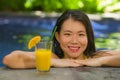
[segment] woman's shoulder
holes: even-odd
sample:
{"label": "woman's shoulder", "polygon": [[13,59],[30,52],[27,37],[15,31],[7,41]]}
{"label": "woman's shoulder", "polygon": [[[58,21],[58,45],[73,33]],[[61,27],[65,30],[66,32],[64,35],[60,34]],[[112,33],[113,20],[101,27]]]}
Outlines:
{"label": "woman's shoulder", "polygon": [[115,52],[117,51],[114,50],[99,50],[95,52],[92,56],[93,58],[97,58],[106,56],[110,56],[116,54]]}

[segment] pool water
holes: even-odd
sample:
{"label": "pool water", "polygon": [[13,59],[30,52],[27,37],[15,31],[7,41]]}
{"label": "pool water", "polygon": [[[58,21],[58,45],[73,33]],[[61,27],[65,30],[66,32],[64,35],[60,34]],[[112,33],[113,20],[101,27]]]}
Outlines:
{"label": "pool water", "polygon": [[[3,66],[2,61],[3,57],[8,54],[14,50],[28,50],[27,47],[27,43],[29,39],[33,36],[37,35],[46,36],[50,36],[54,25],[56,21],[57,18],[52,18],[48,17],[44,18],[38,17],[33,17],[17,16],[0,16],[0,66]],[[95,38],[102,37],[107,37],[109,33],[116,32],[120,32],[120,26],[119,21],[112,19],[105,19],[101,21],[98,21],[92,20],[93,29],[95,34]]]}

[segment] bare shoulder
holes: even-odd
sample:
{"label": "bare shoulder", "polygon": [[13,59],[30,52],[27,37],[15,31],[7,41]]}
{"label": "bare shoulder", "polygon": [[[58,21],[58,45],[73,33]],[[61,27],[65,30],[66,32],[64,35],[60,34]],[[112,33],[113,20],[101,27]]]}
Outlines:
{"label": "bare shoulder", "polygon": [[60,59],[59,58],[55,53],[52,53],[52,58]]}
{"label": "bare shoulder", "polygon": [[94,55],[91,57],[96,58],[107,56],[109,56],[120,55],[120,51],[118,50],[98,50],[100,51],[96,51]]}

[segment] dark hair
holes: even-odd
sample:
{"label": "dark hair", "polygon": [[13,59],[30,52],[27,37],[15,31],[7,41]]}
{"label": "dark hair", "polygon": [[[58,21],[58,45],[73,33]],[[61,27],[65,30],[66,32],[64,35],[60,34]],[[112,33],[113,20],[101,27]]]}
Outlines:
{"label": "dark hair", "polygon": [[[82,22],[84,24],[87,35],[88,42],[86,50],[84,51],[84,55],[89,56],[87,57],[92,56],[92,54],[96,51],[95,46],[94,39],[94,35],[91,23],[88,17],[85,13],[78,10],[68,10],[64,12],[57,20],[53,30],[54,31],[57,26],[56,33],[57,31],[59,35],[61,28],[61,27],[65,20],[69,19],[70,18],[74,19],[74,20]],[[53,41],[53,46],[54,52],[57,56],[61,58],[65,56],[64,55],[62,49],[61,50],[60,45],[58,41],[56,39],[54,34]]]}

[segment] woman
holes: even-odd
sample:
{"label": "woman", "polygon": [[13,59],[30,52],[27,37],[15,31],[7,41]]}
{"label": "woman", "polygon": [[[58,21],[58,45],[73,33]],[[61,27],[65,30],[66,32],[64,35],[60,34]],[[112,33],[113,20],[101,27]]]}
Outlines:
{"label": "woman", "polygon": [[[87,66],[110,66],[119,67],[120,65],[120,61],[119,63],[120,57],[120,51],[100,51],[96,51],[94,41],[94,37],[92,27],[89,19],[87,15],[84,13],[78,10],[67,10],[69,11],[65,11],[58,19],[53,30],[53,32],[55,28],[56,30],[53,41],[53,52],[51,60],[51,66],[58,67],[70,67]],[[34,52],[17,51],[13,51],[13,52],[7,55],[3,58],[3,63],[6,65],[11,68],[35,68],[35,56]]]}

